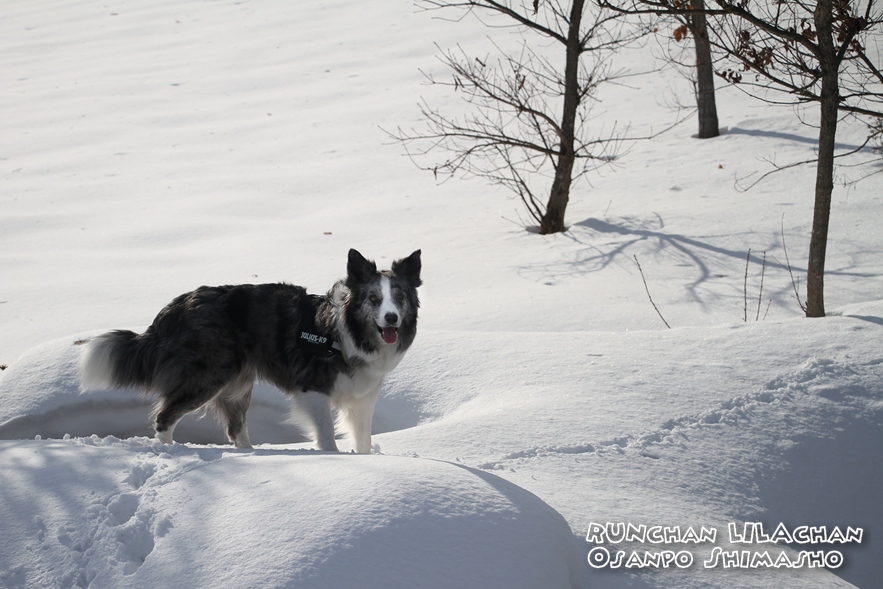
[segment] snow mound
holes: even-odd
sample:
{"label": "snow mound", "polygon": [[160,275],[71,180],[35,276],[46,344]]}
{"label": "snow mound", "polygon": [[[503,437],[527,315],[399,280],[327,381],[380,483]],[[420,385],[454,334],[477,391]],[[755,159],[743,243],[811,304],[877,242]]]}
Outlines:
{"label": "snow mound", "polygon": [[3,494],[14,501],[0,501],[0,516],[7,531],[0,538],[0,577],[8,587],[88,586],[93,589],[116,587],[208,586],[239,587],[395,587],[578,588],[581,557],[570,528],[562,516],[530,492],[493,475],[448,462],[404,457],[329,454],[287,449],[259,449],[252,453],[213,447],[164,446],[146,437],[127,440],[95,437],[62,441],[42,441],[39,454],[34,452],[34,441],[2,441],[0,449],[11,472]]}

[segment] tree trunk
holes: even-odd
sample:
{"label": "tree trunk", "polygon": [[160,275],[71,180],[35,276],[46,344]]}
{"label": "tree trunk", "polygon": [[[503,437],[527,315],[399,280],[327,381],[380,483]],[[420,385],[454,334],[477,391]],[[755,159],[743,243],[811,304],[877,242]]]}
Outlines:
{"label": "tree trunk", "polygon": [[573,154],[569,152],[565,153],[562,147],[562,153],[559,157],[550,195],[545,212],[542,217],[539,232],[541,234],[548,234],[566,231],[564,219],[567,205],[569,201],[569,193],[572,182],[572,172],[574,164]]}
{"label": "tree trunk", "polygon": [[577,109],[580,101],[579,90],[579,61],[582,50],[580,35],[581,19],[585,0],[574,0],[571,8],[566,48],[566,59],[564,75],[564,95],[559,154],[555,167],[555,173],[546,210],[541,219],[539,233],[544,234],[563,232],[566,228],[564,219],[570,191],[575,160],[574,144]]}
{"label": "tree trunk", "polygon": [[837,54],[833,41],[832,18],[832,0],[818,0],[814,16],[818,36],[819,64],[821,72],[820,111],[820,124],[814,211],[808,261],[806,312],[807,317],[825,317],[824,290],[824,277],[827,241],[833,184],[834,149],[836,134],[839,98],[839,86]]}
{"label": "tree trunk", "polygon": [[714,84],[714,75],[712,63],[711,50],[707,29],[704,0],[692,0],[692,7],[699,11],[689,16],[688,21],[695,45],[697,73],[697,87],[696,94],[699,126],[698,138],[702,139],[715,137],[719,136],[719,126],[716,108]]}

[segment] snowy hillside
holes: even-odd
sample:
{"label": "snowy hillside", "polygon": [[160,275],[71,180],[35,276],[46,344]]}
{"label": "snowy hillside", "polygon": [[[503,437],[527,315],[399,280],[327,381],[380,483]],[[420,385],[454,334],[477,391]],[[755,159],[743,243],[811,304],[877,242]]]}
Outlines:
{"label": "snowy hillside", "polygon": [[[0,540],[0,587],[284,587],[873,588],[883,573],[883,232],[883,174],[835,189],[826,283],[829,318],[802,319],[783,252],[783,237],[795,275],[803,279],[812,211],[813,168],[790,168],[744,193],[735,187],[770,169],[763,157],[781,164],[813,156],[812,112],[757,104],[731,87],[718,90],[724,135],[714,140],[692,140],[692,119],[653,140],[634,144],[615,166],[575,188],[565,235],[539,236],[518,225],[518,202],[476,180],[436,184],[389,143],[383,129],[418,125],[420,97],[456,109],[458,97],[430,93],[418,71],[437,68],[436,46],[486,47],[488,30],[470,20],[449,23],[415,11],[410,1],[272,3],[126,0],[109,4],[12,0],[0,8],[0,76],[0,366]],[[344,274],[347,249],[354,246],[383,266],[419,247],[423,252],[420,329],[414,347],[386,383],[375,413],[373,456],[316,453],[287,420],[285,396],[265,384],[258,386],[248,421],[255,452],[234,451],[210,417],[183,422],[171,447],[151,440],[147,400],[124,390],[79,394],[77,341],[113,328],[143,329],[169,299],[202,284],[287,281],[321,293]],[[597,124],[629,124],[637,133],[664,125],[674,98],[689,102],[688,84],[671,71],[601,89]],[[760,522],[769,534],[778,526],[863,530],[861,542],[731,544],[728,523]],[[592,523],[716,529],[714,542],[586,542]],[[615,554],[690,553],[691,565],[590,567],[596,547]],[[728,566],[711,555],[735,550],[804,562],[801,567]],[[653,44],[617,56],[623,68],[642,70],[655,51]],[[843,554],[840,566],[811,568],[799,551]],[[844,151],[862,142],[863,125],[846,121],[837,140]],[[881,160],[863,168],[840,168],[841,180],[881,169]],[[667,330],[649,302],[636,257],[654,301],[673,329]],[[875,159],[865,150],[845,163]]]}

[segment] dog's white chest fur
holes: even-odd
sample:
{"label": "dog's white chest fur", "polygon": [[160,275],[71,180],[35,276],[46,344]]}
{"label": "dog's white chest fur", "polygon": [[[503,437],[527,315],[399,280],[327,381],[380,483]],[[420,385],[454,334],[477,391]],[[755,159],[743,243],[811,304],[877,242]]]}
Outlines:
{"label": "dog's white chest fur", "polygon": [[379,393],[383,378],[397,366],[403,357],[393,346],[388,346],[367,358],[363,356],[360,358],[368,362],[361,366],[351,375],[344,373],[339,374],[334,383],[331,394],[332,399],[336,401],[346,398],[359,398],[371,393]]}

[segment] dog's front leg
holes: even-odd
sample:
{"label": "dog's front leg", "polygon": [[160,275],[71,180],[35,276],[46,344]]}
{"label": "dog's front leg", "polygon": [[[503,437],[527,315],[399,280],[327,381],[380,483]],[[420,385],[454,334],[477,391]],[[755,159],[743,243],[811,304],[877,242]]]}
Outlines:
{"label": "dog's front leg", "polygon": [[305,392],[294,395],[295,404],[308,418],[313,429],[314,437],[317,449],[323,451],[338,451],[335,439],[334,421],[331,409],[331,403],[328,395],[316,392]]}
{"label": "dog's front leg", "polygon": [[341,403],[341,411],[344,421],[351,433],[355,447],[355,452],[361,454],[369,454],[371,450],[371,434],[374,408],[381,389],[379,384],[364,395],[359,397],[350,397]]}

